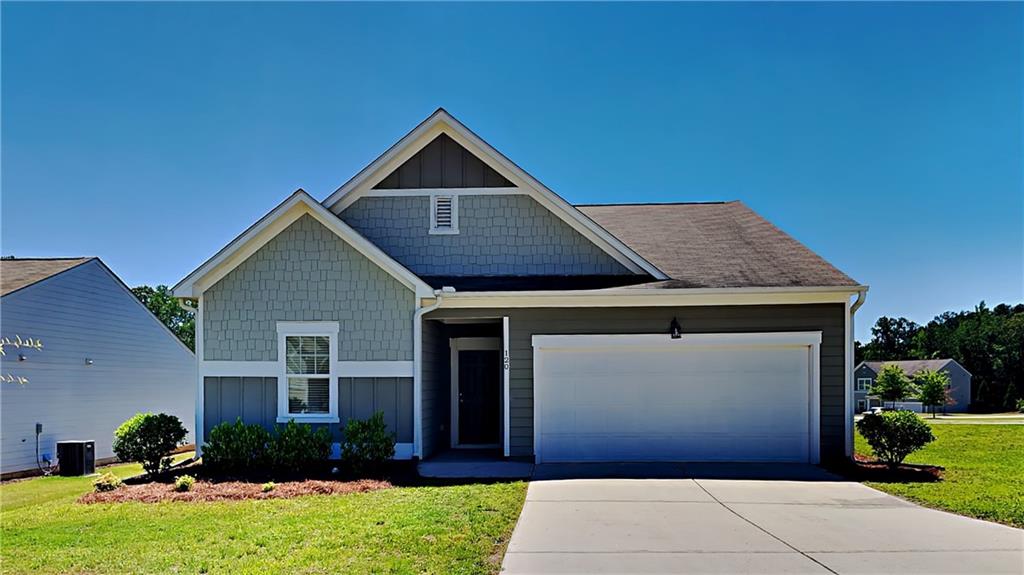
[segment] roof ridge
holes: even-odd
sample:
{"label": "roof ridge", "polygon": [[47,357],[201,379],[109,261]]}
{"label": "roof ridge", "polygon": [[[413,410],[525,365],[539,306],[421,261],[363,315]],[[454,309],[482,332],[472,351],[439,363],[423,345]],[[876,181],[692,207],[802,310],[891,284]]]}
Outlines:
{"label": "roof ridge", "polygon": [[740,203],[740,200],[719,200],[717,201],[687,201],[665,202],[636,202],[614,203],[593,203],[573,204],[576,208],[583,207],[604,207],[627,206],[658,206],[681,205],[722,205],[727,204]]}

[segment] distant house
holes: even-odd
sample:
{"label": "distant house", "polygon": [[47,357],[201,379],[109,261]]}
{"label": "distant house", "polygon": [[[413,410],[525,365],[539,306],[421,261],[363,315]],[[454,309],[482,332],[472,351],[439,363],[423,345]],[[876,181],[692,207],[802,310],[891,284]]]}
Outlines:
{"label": "distant house", "polygon": [[[881,362],[877,361],[864,361],[856,366],[854,378],[854,398],[857,413],[883,405],[879,398],[870,395],[869,391],[882,367],[887,364],[897,365],[910,377],[925,369],[946,372],[950,378],[949,394],[956,404],[944,406],[940,411],[949,412],[966,412],[971,402],[971,386],[972,374],[953,359],[933,359],[931,360],[913,360]],[[908,401],[900,402],[896,406],[922,413],[925,409],[921,402],[910,398]]]}
{"label": "distant house", "polygon": [[[141,303],[111,270],[97,258],[51,259],[4,259],[0,260],[0,335],[5,340],[4,354],[0,359],[2,418],[0,425],[0,474],[7,476],[37,469],[36,424],[43,424],[38,440],[38,452],[55,458],[55,442],[62,440],[96,440],[96,460],[112,459],[112,433],[118,425],[137,412],[147,411],[173,413],[191,430],[195,405],[195,359],[193,353]],[[19,340],[41,341],[41,348],[18,346]]]}

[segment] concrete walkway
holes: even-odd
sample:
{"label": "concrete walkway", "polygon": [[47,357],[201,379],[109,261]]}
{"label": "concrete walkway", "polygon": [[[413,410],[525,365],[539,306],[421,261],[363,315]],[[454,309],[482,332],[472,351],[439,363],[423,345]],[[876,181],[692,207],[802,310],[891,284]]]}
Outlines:
{"label": "concrete walkway", "polygon": [[[805,471],[803,480],[684,478],[636,479],[562,479],[536,480],[538,476],[556,477],[568,473],[539,466],[503,562],[503,573],[908,573],[1024,573],[1024,531],[923,508],[853,482],[833,481],[813,471]],[[638,469],[621,468],[609,474],[627,476]],[[713,468],[696,476],[711,477],[723,474]]]}

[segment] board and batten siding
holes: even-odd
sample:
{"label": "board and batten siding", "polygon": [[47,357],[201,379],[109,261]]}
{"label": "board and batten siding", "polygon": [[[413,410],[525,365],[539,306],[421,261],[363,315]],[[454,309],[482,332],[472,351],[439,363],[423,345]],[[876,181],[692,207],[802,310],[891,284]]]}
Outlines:
{"label": "board and batten siding", "polygon": [[[627,308],[472,309],[438,309],[426,315],[429,319],[509,316],[510,376],[510,450],[512,456],[533,456],[533,359],[532,336],[540,334],[623,334],[668,333],[671,319],[678,318],[684,333],[717,333],[821,331],[820,440],[822,460],[844,458],[845,439],[845,307],[841,304],[805,304],[801,305]],[[424,422],[436,419],[425,411]]]}
{"label": "board and batten siding", "polygon": [[458,234],[430,234],[430,199],[428,195],[394,197],[362,197],[339,214],[344,221],[406,267],[422,276],[594,275],[625,275],[631,273],[616,260],[531,197],[524,194],[503,195],[461,195],[458,199]]}
{"label": "board and batten siding", "polygon": [[[163,412],[177,416],[189,431],[188,442],[193,440],[196,365],[194,355],[170,332],[96,259],[0,298],[2,336],[41,339],[43,350],[7,348],[7,355],[0,359],[0,371],[29,378],[27,385],[0,383],[0,445],[0,472],[5,473],[36,469],[35,424],[41,422],[40,452],[56,457],[55,442],[63,440],[95,439],[97,459],[112,458],[112,434],[120,424],[138,412]],[[26,356],[26,361],[18,361],[19,352]]]}
{"label": "board and batten siding", "polygon": [[203,293],[204,361],[277,361],[277,321],[337,321],[340,325],[338,361],[412,361],[412,320],[415,309],[414,292],[310,216],[305,214],[263,246],[254,254]]}
{"label": "board and batten siding", "polygon": [[[315,428],[328,425],[335,443],[344,440],[343,429],[349,418],[366,419],[377,411],[382,411],[389,431],[395,434],[397,443],[411,443],[413,439],[413,379],[406,377],[342,377],[337,379],[340,423],[332,424],[310,424]],[[277,377],[204,377],[204,437],[209,438],[210,429],[222,422],[232,423],[239,419],[248,424],[257,424],[272,431],[277,421]]]}

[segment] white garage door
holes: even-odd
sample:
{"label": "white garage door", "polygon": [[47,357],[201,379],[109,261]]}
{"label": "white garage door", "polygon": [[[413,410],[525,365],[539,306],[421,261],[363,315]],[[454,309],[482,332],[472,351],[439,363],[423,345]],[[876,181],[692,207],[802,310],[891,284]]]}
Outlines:
{"label": "white garage door", "polygon": [[584,335],[534,336],[535,453],[538,462],[633,461],[753,461],[818,462],[818,353],[821,332],[687,335],[674,340],[667,335]]}

